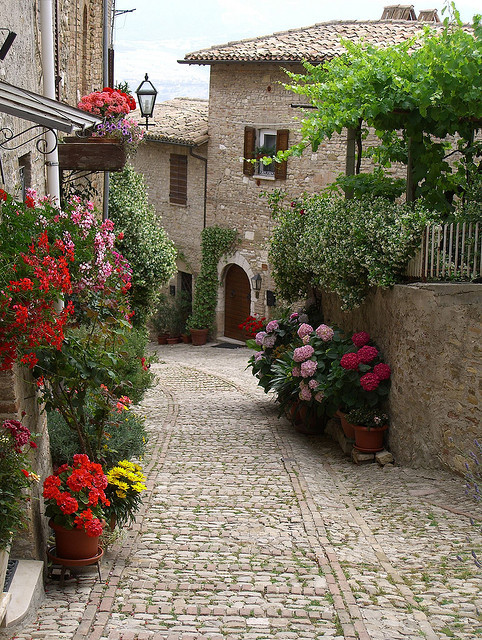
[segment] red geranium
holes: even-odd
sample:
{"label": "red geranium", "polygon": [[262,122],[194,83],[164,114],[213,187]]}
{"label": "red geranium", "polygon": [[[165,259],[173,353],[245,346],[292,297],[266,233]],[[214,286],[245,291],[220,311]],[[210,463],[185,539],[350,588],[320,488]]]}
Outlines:
{"label": "red geranium", "polygon": [[86,454],[75,454],[72,466],[64,463],[55,474],[45,478],[43,495],[47,504],[45,513],[56,523],[68,529],[82,529],[90,536],[97,536],[102,533],[103,511],[102,507],[111,505],[104,492],[108,482],[101,465],[90,461]]}

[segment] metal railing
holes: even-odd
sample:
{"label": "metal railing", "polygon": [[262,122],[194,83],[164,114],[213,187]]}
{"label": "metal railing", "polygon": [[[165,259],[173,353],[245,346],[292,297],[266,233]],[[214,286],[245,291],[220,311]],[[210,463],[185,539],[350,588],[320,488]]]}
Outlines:
{"label": "metal railing", "polygon": [[416,279],[427,280],[458,280],[471,281],[482,276],[482,231],[480,223],[464,222],[429,226],[425,228],[421,243],[420,249],[408,265],[405,274],[410,280]]}

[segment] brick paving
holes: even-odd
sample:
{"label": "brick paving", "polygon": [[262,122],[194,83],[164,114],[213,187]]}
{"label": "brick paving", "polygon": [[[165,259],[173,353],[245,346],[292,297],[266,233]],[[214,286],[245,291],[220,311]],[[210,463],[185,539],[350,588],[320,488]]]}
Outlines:
{"label": "brick paving", "polygon": [[148,476],[148,492],[135,526],[124,532],[105,555],[102,567],[104,583],[97,582],[95,570],[84,569],[62,587],[49,579],[44,600],[33,618],[12,633],[0,632],[0,638],[24,640],[269,640],[420,640],[472,640],[482,635],[481,571],[469,560],[458,562],[456,555],[482,549],[482,538],[470,524],[469,515],[476,515],[475,504],[464,496],[463,480],[445,472],[372,465],[357,467],[344,457],[336,445],[324,437],[298,435],[284,418],[278,419],[276,405],[257,386],[246,366],[248,351],[181,345],[155,347],[160,361],[154,367],[159,381],[141,404],[151,434],[144,466]]}

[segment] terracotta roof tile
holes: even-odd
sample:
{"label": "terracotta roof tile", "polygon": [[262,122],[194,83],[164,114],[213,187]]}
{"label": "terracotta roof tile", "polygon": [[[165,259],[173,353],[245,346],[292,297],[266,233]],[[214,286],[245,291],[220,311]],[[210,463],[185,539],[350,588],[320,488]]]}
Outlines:
{"label": "terracotta roof tile", "polygon": [[[189,98],[176,98],[156,104],[154,110],[152,121],[149,121],[149,128],[146,135],[146,140],[155,140],[167,143],[198,146],[208,141],[208,100]],[[142,123],[141,112],[137,110],[132,113],[134,118]]]}
{"label": "terracotta roof tile", "polygon": [[[188,54],[179,62],[189,64],[210,64],[218,62],[243,61],[247,62],[270,61],[299,61],[320,62],[341,54],[344,50],[340,42],[341,38],[356,41],[362,38],[373,44],[390,46],[401,42],[421,31],[428,23],[409,20],[377,20],[373,21],[334,21],[316,24],[312,26],[275,33],[270,35],[243,40],[215,46]],[[435,28],[441,28],[440,25],[431,25]]]}

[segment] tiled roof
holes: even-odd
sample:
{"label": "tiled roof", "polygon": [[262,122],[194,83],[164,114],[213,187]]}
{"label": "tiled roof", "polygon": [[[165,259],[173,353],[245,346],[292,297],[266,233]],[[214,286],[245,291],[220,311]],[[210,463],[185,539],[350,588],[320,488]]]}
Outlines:
{"label": "tiled roof", "polygon": [[[340,42],[341,38],[356,41],[362,38],[375,45],[386,46],[394,45],[403,41],[421,31],[428,23],[409,20],[375,20],[373,21],[332,21],[313,25],[313,26],[275,33],[271,35],[242,40],[212,47],[187,54],[184,59],[178,62],[189,64],[210,64],[218,62],[254,62],[265,61],[282,62],[306,60],[313,63],[330,59],[341,54],[344,50]],[[430,25],[434,28],[441,28],[440,26]]]}
{"label": "tiled roof", "polygon": [[[176,98],[155,104],[153,118],[149,120],[149,127],[145,137],[146,140],[154,140],[167,143],[198,146],[208,141],[208,100],[192,98]],[[140,110],[132,111],[132,116],[142,124],[145,120],[141,118]]]}

